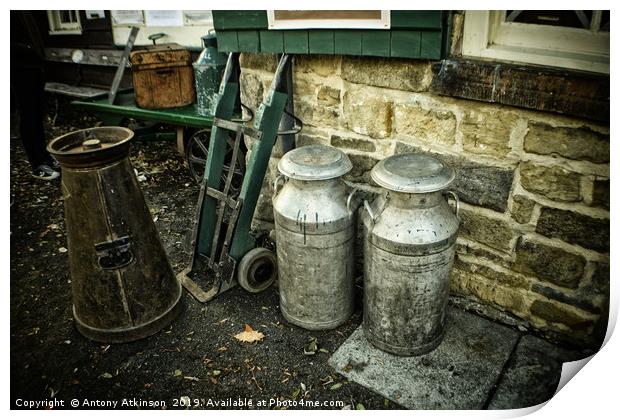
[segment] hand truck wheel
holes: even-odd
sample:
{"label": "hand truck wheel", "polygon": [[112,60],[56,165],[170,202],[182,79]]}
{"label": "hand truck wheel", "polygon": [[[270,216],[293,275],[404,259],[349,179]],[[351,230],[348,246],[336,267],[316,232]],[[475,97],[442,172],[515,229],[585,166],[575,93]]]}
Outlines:
{"label": "hand truck wheel", "polygon": [[258,293],[263,291],[269,287],[275,280],[277,276],[277,261],[275,253],[265,248],[258,247],[251,250],[242,257],[238,267],[237,277],[239,285],[247,291],[253,293]]}

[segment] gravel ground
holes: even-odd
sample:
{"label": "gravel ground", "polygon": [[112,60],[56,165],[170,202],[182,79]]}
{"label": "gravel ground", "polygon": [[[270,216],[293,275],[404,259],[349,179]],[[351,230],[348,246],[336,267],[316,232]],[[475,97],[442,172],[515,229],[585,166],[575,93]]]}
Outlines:
{"label": "gravel ground", "polygon": [[[332,331],[310,332],[287,324],[279,312],[277,288],[272,287],[262,294],[252,295],[237,287],[206,304],[200,304],[187,295],[186,309],[172,325],[152,337],[124,345],[104,345],[87,340],[78,333],[73,324],[71,309],[71,292],[60,180],[49,182],[33,179],[19,140],[12,139],[10,144],[11,162],[11,206],[10,219],[11,237],[10,319],[11,339],[11,406],[18,409],[19,400],[52,401],[58,409],[69,408],[71,399],[77,399],[81,408],[85,408],[84,400],[116,402],[116,408],[131,408],[130,404],[166,404],[165,408],[221,408],[236,408],[235,403],[253,401],[252,408],[286,408],[296,403],[298,408],[313,408],[299,402],[342,403],[342,406],[320,408],[397,409],[398,405],[354,383],[350,383],[327,365],[328,358],[361,322],[360,292],[355,313],[346,324]],[[135,140],[131,153],[131,163],[146,179],[141,185],[173,268],[176,273],[185,268],[190,256],[183,245],[193,218],[198,189],[172,142]],[[45,123],[49,139],[72,130],[92,126],[96,121],[93,117],[69,111],[62,102]],[[237,341],[233,335],[243,331],[245,323],[266,336],[261,342],[248,344]],[[313,355],[304,355],[304,348],[311,339],[316,339],[320,350]]]}

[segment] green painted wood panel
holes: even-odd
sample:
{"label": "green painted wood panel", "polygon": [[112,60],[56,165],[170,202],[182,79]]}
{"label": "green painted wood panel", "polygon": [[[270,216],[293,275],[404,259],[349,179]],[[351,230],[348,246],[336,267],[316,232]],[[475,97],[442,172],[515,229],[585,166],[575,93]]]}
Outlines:
{"label": "green painted wood panel", "polygon": [[237,31],[238,45],[239,51],[250,52],[261,52],[260,44],[260,40],[258,31],[250,30],[248,31]]}
{"label": "green painted wood panel", "polygon": [[267,14],[265,10],[213,10],[212,12],[214,24],[214,28],[217,30],[244,29],[267,29],[268,25]]}
{"label": "green painted wood panel", "polygon": [[277,31],[261,30],[259,34],[260,38],[260,44],[261,52],[268,53],[281,53],[284,49],[284,37],[282,31]]}
{"label": "green painted wood panel", "polygon": [[390,53],[392,57],[415,58],[420,58],[421,31],[415,31],[393,30],[391,33],[391,49]]}
{"label": "green painted wood panel", "polygon": [[392,10],[390,16],[391,28],[431,29],[442,29],[442,11],[424,10]]}
{"label": "green painted wood panel", "polygon": [[338,30],[334,32],[334,54],[357,55],[361,55],[362,51],[362,40],[361,31],[349,30]]}
{"label": "green painted wood panel", "polygon": [[308,30],[288,30],[283,32],[284,40],[284,52],[288,53],[303,54],[309,54],[308,39]]}
{"label": "green painted wood panel", "polygon": [[437,59],[441,59],[442,39],[442,32],[429,32],[425,31],[421,33],[420,52],[419,58]]}
{"label": "green painted wood panel", "polygon": [[237,35],[237,31],[217,31],[216,34],[217,36],[218,50],[224,52],[234,52],[239,51]]}
{"label": "green painted wood panel", "polygon": [[312,54],[334,54],[334,30],[311,30],[313,31],[308,31],[309,53]]}
{"label": "green painted wood panel", "polygon": [[214,11],[214,23],[217,30],[219,50],[223,52],[249,52],[309,54],[333,54],[415,58],[440,59],[446,50],[445,45],[449,36],[445,19],[449,12],[433,11],[419,11],[403,10],[391,12],[391,30],[328,30],[322,29],[300,30],[267,30],[266,11],[242,11]]}
{"label": "green painted wood panel", "polygon": [[374,30],[362,31],[362,55],[367,56],[375,56],[390,57],[390,46],[391,40],[390,31],[380,30]]}

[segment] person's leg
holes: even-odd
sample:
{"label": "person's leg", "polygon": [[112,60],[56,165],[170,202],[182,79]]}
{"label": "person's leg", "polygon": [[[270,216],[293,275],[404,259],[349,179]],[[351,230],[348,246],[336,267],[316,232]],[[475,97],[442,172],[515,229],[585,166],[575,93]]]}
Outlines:
{"label": "person's leg", "polygon": [[42,72],[37,69],[20,69],[12,80],[17,81],[13,87],[18,106],[20,122],[20,135],[23,146],[33,170],[42,165],[50,165],[52,161],[50,154],[46,151],[46,143],[43,125],[44,112],[43,109],[44,81]]}

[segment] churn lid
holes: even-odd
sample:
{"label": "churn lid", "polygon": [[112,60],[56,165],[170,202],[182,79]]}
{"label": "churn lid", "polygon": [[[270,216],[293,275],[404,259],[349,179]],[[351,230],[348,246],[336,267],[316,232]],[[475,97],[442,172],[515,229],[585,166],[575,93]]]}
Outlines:
{"label": "churn lid", "polygon": [[64,166],[75,167],[91,167],[109,163],[127,156],[129,148],[129,142],[134,135],[133,131],[124,127],[108,126],[106,127],[96,127],[74,131],[61,136],[51,141],[47,147],[48,151]]}
{"label": "churn lid", "polygon": [[455,180],[455,174],[454,170],[439,159],[433,156],[425,154],[409,153],[392,156],[384,159],[374,166],[371,172],[371,176],[374,181],[381,186],[393,191],[409,193],[427,193],[441,190],[449,186]]}
{"label": "churn lid", "polygon": [[347,155],[339,149],[330,146],[320,145],[309,145],[294,149],[286,153],[278,163],[278,170],[284,175],[292,179],[305,180],[325,180],[339,177],[349,172],[352,168],[351,162]]}

